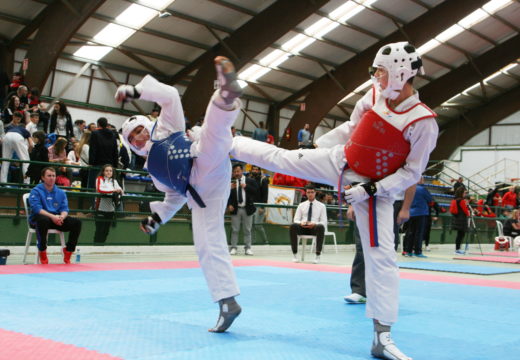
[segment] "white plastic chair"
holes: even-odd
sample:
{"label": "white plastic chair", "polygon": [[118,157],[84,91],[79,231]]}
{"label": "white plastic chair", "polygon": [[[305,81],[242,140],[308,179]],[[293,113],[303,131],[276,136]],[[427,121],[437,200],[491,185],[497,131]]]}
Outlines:
{"label": "white plastic chair", "polygon": [[[338,253],[338,250],[336,238],[336,234],[333,232],[328,231],[328,224],[326,224],[325,227],[324,239],[323,244],[323,250],[322,250],[323,252],[325,247],[326,241],[326,237],[328,236],[332,236],[335,249],[335,252]],[[316,248],[316,244],[317,238],[315,235],[314,237],[311,248],[313,252]]]}
{"label": "white plastic chair", "polygon": [[298,245],[298,247],[301,241],[301,249],[300,253],[301,255],[301,259],[302,263],[304,261],[305,253],[305,249],[307,242],[308,239],[312,240],[311,253],[314,246],[314,245],[316,242],[317,236],[315,235],[297,235]]}
{"label": "white plastic chair", "polygon": [[498,237],[502,237],[506,238],[509,242],[509,245],[510,249],[513,249],[513,241],[512,237],[508,236],[504,236],[503,229],[503,225],[501,221],[497,220],[496,221],[496,226],[498,234]]}
{"label": "white plastic chair", "polygon": [[[26,259],[30,245],[31,245],[32,237],[33,234],[36,234],[36,230],[30,226],[29,219],[29,214],[30,214],[29,210],[28,199],[31,193],[25,193],[22,198],[23,200],[26,216],[27,221],[28,231],[25,244],[25,249],[23,259],[23,264],[26,264]],[[58,230],[54,229],[49,229],[47,234],[58,234],[60,238],[62,248],[66,247],[65,242],[64,233]],[[35,255],[35,259],[34,263],[37,264],[39,263],[38,249],[36,247]]]}

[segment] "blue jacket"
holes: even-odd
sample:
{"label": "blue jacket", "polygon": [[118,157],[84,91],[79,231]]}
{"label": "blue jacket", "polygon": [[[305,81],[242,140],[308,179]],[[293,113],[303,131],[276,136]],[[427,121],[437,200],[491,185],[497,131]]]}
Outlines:
{"label": "blue jacket", "polygon": [[410,217],[417,216],[426,216],[430,214],[429,209],[429,205],[433,200],[431,195],[427,189],[421,184],[417,184],[416,190],[414,198],[411,206],[410,213]]}
{"label": "blue jacket", "polygon": [[57,215],[64,211],[69,212],[68,201],[65,192],[55,185],[52,191],[48,192],[43,183],[40,183],[31,190],[29,198],[29,202],[31,209],[31,213],[29,221],[33,222],[34,215],[39,213],[43,209],[50,213]]}

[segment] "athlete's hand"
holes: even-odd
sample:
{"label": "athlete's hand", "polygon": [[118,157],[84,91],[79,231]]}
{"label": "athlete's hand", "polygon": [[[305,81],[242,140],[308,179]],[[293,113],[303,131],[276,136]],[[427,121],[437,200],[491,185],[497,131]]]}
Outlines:
{"label": "athlete's hand", "polygon": [[365,200],[369,198],[369,195],[361,185],[356,185],[344,191],[346,201],[350,204],[355,204]]}
{"label": "athlete's hand", "polygon": [[115,95],[115,98],[117,102],[128,102],[134,99],[139,99],[140,95],[137,91],[134,86],[130,85],[122,85],[118,87],[118,88]]}

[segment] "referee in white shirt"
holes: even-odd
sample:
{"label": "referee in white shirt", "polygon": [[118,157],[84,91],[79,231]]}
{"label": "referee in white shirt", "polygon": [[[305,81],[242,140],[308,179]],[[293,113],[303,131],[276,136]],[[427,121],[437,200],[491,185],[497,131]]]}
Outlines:
{"label": "referee in white shirt", "polygon": [[317,235],[316,248],[316,255],[314,263],[319,263],[324,237],[327,220],[326,206],[322,203],[316,200],[316,191],[314,185],[309,185],[305,186],[306,192],[307,200],[299,204],[295,214],[293,223],[290,228],[290,236],[294,262],[298,261],[296,254],[298,249],[298,235]]}

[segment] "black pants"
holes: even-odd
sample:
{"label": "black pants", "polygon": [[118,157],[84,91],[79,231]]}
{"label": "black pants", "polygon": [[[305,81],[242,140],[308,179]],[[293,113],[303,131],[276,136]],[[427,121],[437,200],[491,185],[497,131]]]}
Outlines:
{"label": "black pants", "polygon": [[426,222],[423,236],[425,247],[429,246],[430,239],[430,235],[432,222],[432,216],[430,215],[426,217]]}
{"label": "black pants", "polygon": [[352,271],[350,281],[351,292],[356,293],[366,298],[365,277],[365,270],[364,257],[362,245],[360,236],[359,231],[357,227],[354,222],[350,223],[354,226],[354,237],[356,250],[355,255],[352,266]]}
{"label": "black pants", "polygon": [[397,251],[400,241],[400,231],[401,225],[397,224],[397,218],[403,204],[403,200],[396,200],[393,205],[394,213],[394,249]]}
{"label": "black pants", "polygon": [[55,229],[64,232],[70,232],[66,246],[67,251],[74,252],[76,247],[81,229],[81,220],[68,216],[65,219],[62,225],[57,225],[48,217],[40,214],[36,214],[33,219],[34,228],[35,228],[37,236],[37,246],[40,251],[45,251],[47,247],[47,235],[49,229]]}
{"label": "black pants", "polygon": [[95,215],[95,228],[94,241],[94,245],[99,245],[104,244],[107,238],[114,216],[114,212],[109,212],[97,211]]}
{"label": "black pants", "polygon": [[409,218],[407,229],[404,240],[404,244],[403,248],[405,252],[409,253],[413,252],[418,255],[422,253],[422,245],[423,237],[426,221],[426,216],[414,216]]}
{"label": "black pants", "polygon": [[318,224],[312,229],[300,227],[300,224],[293,223],[290,228],[290,234],[291,246],[293,254],[296,254],[298,249],[298,240],[297,235],[317,235],[316,248],[316,254],[320,256],[324,239],[324,234],[325,230],[324,225]]}
{"label": "black pants", "polygon": [[466,232],[463,230],[457,230],[456,243],[456,250],[460,250],[461,244],[464,238]]}

